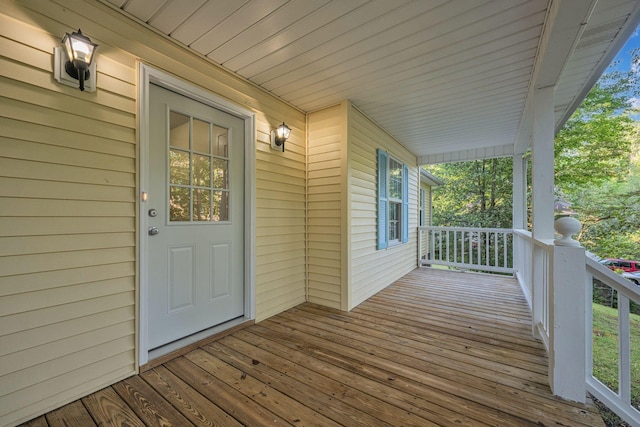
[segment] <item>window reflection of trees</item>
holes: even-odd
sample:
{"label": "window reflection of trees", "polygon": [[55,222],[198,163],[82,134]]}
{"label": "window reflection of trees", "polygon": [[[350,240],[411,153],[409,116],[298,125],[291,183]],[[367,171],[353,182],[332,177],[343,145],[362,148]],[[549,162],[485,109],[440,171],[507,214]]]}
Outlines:
{"label": "window reflection of trees", "polygon": [[228,170],[229,166],[228,131],[213,124],[172,111],[170,117],[169,182],[169,196],[170,222],[180,222],[227,221],[229,217],[229,191]]}

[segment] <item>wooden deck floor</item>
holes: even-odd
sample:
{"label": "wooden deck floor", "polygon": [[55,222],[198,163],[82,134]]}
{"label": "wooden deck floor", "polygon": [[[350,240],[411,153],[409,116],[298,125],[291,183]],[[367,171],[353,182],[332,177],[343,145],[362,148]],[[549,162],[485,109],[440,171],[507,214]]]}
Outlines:
{"label": "wooden deck floor", "polygon": [[305,304],[223,338],[135,377],[130,378],[32,421],[29,426],[215,426],[485,426],[605,426],[595,409],[553,398],[547,385],[547,359],[542,345],[531,338],[528,309],[515,280],[496,276],[421,269],[411,273],[348,313]]}

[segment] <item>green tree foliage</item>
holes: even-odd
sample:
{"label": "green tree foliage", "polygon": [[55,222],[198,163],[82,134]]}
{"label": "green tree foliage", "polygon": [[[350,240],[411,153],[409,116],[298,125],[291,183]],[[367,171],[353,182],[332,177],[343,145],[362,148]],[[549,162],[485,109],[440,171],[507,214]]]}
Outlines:
{"label": "green tree foliage", "polygon": [[445,185],[435,189],[433,197],[433,224],[441,226],[493,227],[510,228],[512,223],[512,162],[510,158],[501,158],[435,165],[428,169],[444,181]]}
{"label": "green tree foliage", "polygon": [[633,141],[629,137],[633,132],[633,121],[628,114],[630,110],[629,97],[630,86],[635,80],[618,72],[603,75],[555,138],[555,183],[565,194],[573,189],[602,184],[608,180],[626,173],[629,169],[630,153]]}
{"label": "green tree foliage", "polygon": [[[601,256],[634,259],[640,259],[640,163],[638,153],[640,146],[640,127],[631,117],[638,112],[629,101],[640,93],[640,82],[636,73],[630,71],[625,73],[619,72],[606,73],[597,83],[556,138],[555,144],[556,168],[555,181],[559,192],[567,196],[584,227],[578,238],[587,249]],[[633,52],[633,61],[640,65],[640,49]]]}

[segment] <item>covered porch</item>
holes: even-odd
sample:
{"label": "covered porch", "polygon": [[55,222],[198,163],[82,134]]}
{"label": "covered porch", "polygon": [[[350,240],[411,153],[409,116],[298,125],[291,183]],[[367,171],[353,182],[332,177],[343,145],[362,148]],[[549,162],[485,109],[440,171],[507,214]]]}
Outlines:
{"label": "covered porch", "polygon": [[406,275],[350,312],[345,312],[306,303],[252,326],[239,330],[159,366],[120,382],[25,424],[29,426],[92,425],[202,425],[314,425],[318,426],[453,425],[538,426],[545,425],[604,426],[595,408],[554,397],[548,385],[548,361],[543,343],[532,338],[529,306],[519,284],[514,277],[419,268]]}

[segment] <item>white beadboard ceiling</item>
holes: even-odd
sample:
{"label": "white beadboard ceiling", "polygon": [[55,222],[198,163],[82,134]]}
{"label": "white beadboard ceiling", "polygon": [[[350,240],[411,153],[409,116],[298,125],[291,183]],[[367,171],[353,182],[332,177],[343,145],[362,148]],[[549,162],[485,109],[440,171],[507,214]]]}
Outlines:
{"label": "white beadboard ceiling", "polygon": [[555,85],[556,130],[564,123],[640,21],[640,2],[636,0],[413,0],[103,0],[165,34],[304,111],[309,112],[349,100],[426,163],[507,155],[527,150],[531,135],[533,89]]}

